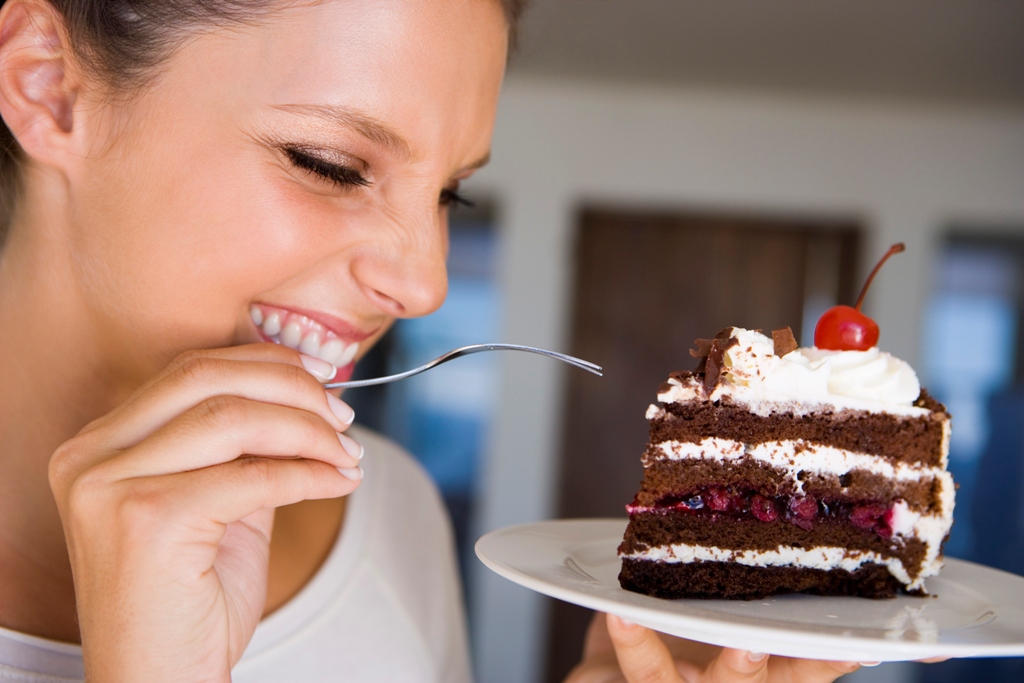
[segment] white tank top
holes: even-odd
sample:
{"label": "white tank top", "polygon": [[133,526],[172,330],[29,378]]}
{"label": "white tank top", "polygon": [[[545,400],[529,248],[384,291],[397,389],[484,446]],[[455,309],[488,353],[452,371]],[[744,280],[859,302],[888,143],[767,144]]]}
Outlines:
{"label": "white tank top", "polygon": [[[234,683],[340,682],[467,683],[471,680],[462,602],[449,521],[437,491],[419,465],[393,443],[372,432],[354,427],[350,433],[365,446],[364,481],[349,499],[342,533],[317,575],[291,600],[261,622],[232,675]],[[80,646],[51,641],[0,628],[0,680],[37,683],[80,682],[84,678]]]}

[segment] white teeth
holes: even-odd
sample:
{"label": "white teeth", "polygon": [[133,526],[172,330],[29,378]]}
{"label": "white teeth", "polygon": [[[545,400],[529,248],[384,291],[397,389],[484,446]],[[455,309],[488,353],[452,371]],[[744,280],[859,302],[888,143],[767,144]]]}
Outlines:
{"label": "white teeth", "polygon": [[[250,315],[254,323],[261,328],[263,334],[276,342],[310,356],[314,356],[339,367],[344,367],[353,361],[359,350],[358,341],[347,345],[344,341],[331,334],[326,338],[322,327],[304,316],[277,312],[273,312],[266,316],[260,307],[253,305],[250,309]],[[303,329],[309,329],[310,325],[316,328],[303,335]]]}
{"label": "white teeth", "polygon": [[334,364],[341,355],[345,348],[344,343],[338,339],[331,339],[321,346],[317,357],[327,362]]}
{"label": "white teeth", "polygon": [[302,336],[302,331],[300,325],[296,322],[289,322],[281,332],[280,337],[281,343],[293,349],[297,349],[300,343]]}
{"label": "white teeth", "polygon": [[262,330],[265,335],[272,338],[281,332],[281,316],[277,313],[273,313],[266,318],[262,324]]}
{"label": "white teeth", "polygon": [[304,354],[312,356],[319,356],[320,348],[320,333],[316,331],[312,331],[303,337],[299,346],[299,351]]}
{"label": "white teeth", "polygon": [[355,357],[359,349],[359,343],[353,343],[347,346],[335,362],[336,367],[343,367],[349,364]]}

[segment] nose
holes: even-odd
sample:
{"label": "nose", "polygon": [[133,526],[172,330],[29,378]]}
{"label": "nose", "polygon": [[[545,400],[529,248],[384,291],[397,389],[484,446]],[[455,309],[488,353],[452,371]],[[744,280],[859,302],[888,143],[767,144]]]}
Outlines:
{"label": "nose", "polygon": [[373,246],[362,253],[351,263],[352,274],[367,297],[390,316],[398,318],[409,318],[427,315],[440,307],[446,297],[448,284],[446,267],[447,245],[447,223],[443,218],[437,217],[429,221],[421,221],[414,227],[386,231],[391,233],[386,239],[383,233]]}

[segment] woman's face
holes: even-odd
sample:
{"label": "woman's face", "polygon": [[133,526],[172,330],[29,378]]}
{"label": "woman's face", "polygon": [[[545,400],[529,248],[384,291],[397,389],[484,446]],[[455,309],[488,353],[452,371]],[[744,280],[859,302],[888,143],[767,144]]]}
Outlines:
{"label": "woman's face", "polygon": [[500,3],[491,0],[336,0],[285,7],[252,26],[236,26],[199,35],[173,55],[139,97],[84,114],[96,138],[95,153],[69,172],[75,279],[102,352],[123,379],[138,383],[182,350],[272,340],[337,363],[340,379],[396,318],[425,315],[439,307],[446,294],[447,215],[460,182],[486,161],[506,54],[506,27]]}

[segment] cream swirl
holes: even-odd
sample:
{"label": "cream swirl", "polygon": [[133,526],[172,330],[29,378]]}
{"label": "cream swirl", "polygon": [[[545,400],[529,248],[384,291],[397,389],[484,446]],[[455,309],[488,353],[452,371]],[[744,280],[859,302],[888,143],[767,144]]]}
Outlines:
{"label": "cream swirl", "polygon": [[806,401],[834,402],[838,398],[861,400],[910,407],[920,394],[920,385],[914,370],[905,362],[875,348],[864,351],[832,351],[813,348],[800,348],[781,358],[775,355],[773,341],[759,332],[733,327],[729,334],[738,341],[725,352],[723,371],[728,384],[747,388],[745,392],[766,399],[790,399]]}
{"label": "cream swirl", "polygon": [[808,359],[810,367],[829,365],[828,385],[829,394],[906,405],[912,404],[920,394],[920,384],[916,374],[909,364],[874,347],[865,351],[831,351],[812,347],[800,349],[796,352]]}

